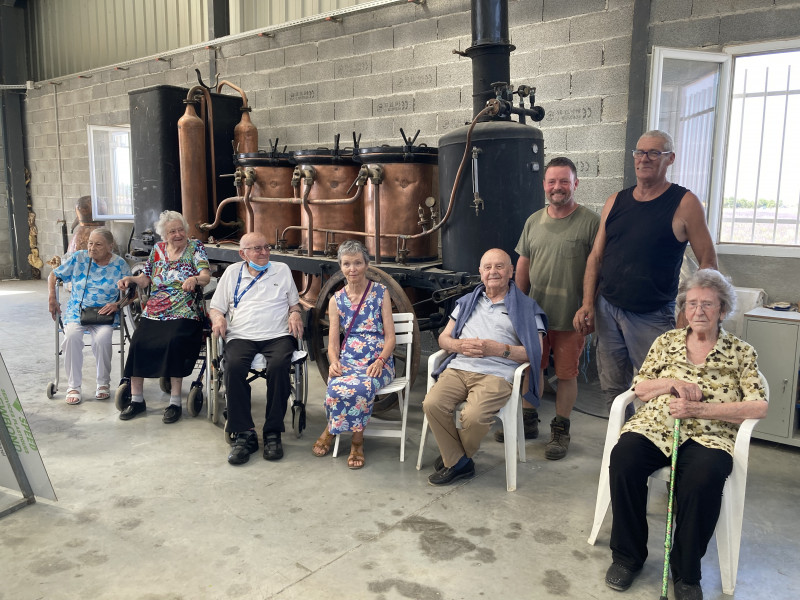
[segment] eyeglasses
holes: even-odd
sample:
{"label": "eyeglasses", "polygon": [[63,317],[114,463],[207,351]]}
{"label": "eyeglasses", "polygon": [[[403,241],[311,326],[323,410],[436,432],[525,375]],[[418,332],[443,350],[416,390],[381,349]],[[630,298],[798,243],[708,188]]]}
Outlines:
{"label": "eyeglasses", "polygon": [[661,156],[667,154],[672,154],[672,151],[665,151],[649,150],[647,151],[639,149],[634,149],[636,150],[632,150],[632,154],[635,159],[642,159],[646,155],[651,160],[656,160]]}
{"label": "eyeglasses", "polygon": [[710,311],[720,307],[720,304],[708,301],[700,302],[695,301],[691,301],[686,303],[686,307],[692,311],[696,311],[699,307],[704,312]]}
{"label": "eyeglasses", "polygon": [[256,246],[241,248],[241,250],[252,250],[256,252],[257,253],[265,252],[269,252],[271,248],[270,247],[269,245],[264,246],[258,245],[260,246]]}

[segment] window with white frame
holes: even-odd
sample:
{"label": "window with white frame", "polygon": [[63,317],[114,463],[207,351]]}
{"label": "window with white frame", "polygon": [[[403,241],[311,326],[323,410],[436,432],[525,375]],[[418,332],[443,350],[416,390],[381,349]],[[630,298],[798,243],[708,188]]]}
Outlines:
{"label": "window with white frame", "polygon": [[791,133],[800,131],[800,43],[763,44],[728,48],[725,53],[717,53],[654,48],[651,87],[649,127],[667,130],[676,141],[676,160],[669,178],[696,193],[705,206],[712,235],[722,252],[798,255],[800,243],[800,137]]}

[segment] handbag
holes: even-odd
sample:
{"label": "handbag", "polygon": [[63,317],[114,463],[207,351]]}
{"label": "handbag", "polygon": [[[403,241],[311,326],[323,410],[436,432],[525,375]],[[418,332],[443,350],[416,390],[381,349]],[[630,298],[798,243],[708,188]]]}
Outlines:
{"label": "handbag", "polygon": [[106,314],[100,314],[99,311],[102,307],[98,306],[88,306],[84,307],[83,304],[88,286],[89,280],[89,273],[91,268],[92,260],[90,256],[89,266],[87,270],[86,281],[82,298],[79,305],[80,309],[80,325],[113,325],[115,316],[114,313]]}

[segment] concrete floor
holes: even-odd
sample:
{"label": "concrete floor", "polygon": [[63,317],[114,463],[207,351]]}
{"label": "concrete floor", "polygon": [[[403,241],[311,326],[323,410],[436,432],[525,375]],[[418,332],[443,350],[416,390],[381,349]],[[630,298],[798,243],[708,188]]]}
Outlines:
{"label": "concrete floor", "polygon": [[[148,415],[126,423],[119,420],[113,402],[88,400],[76,407],[64,403],[65,386],[52,401],[44,393],[54,373],[53,326],[46,309],[45,282],[0,281],[0,347],[60,501],[41,501],[0,519],[0,599],[262,599],[457,599],[536,598],[645,600],[660,596],[666,492],[651,509],[651,559],[631,589],[622,594],[606,588],[602,578],[610,562],[608,517],[596,546],[588,546],[606,421],[580,413],[572,415],[572,446],[566,460],[544,460],[545,435],[527,445],[528,462],[519,466],[517,492],[506,492],[502,446],[488,439],[476,459],[477,477],[439,490],[425,481],[436,451],[430,436],[426,456],[428,467],[419,473],[415,466],[421,424],[422,372],[412,396],[406,462],[398,462],[397,440],[366,439],[366,468],[352,472],[346,467],[347,441],[339,458],[315,458],[309,449],[323,425],[323,384],[314,367],[310,376],[309,429],[302,439],[284,435],[285,459],[271,464],[255,454],[246,466],[228,466],[222,430],[202,417],[185,417],[175,425],[163,425],[160,418],[167,401],[153,381],[147,384]],[[752,447],[741,556],[736,598],[796,599],[800,585],[797,557],[800,549],[800,451],[755,440]],[[703,588],[707,599],[723,598],[713,539],[704,563]],[[94,389],[93,361],[87,348],[84,393]],[[543,431],[555,412],[551,396],[541,406]],[[596,393],[596,386],[581,386],[583,398]],[[0,491],[0,509],[13,498]]]}

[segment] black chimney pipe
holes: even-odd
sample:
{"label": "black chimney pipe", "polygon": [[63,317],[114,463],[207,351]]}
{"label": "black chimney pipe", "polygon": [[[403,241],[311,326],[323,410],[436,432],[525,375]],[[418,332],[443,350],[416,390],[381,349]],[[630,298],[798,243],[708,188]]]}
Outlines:
{"label": "black chimney pipe", "polygon": [[495,98],[495,93],[491,84],[495,82],[510,83],[510,54],[516,47],[510,43],[508,27],[508,0],[471,0],[471,14],[472,44],[464,53],[472,60],[473,82],[473,118],[484,108],[488,100]]}

